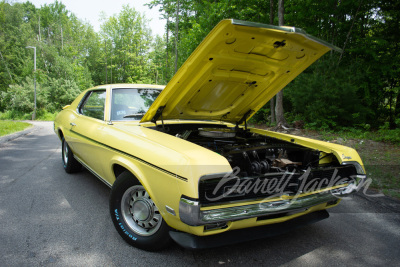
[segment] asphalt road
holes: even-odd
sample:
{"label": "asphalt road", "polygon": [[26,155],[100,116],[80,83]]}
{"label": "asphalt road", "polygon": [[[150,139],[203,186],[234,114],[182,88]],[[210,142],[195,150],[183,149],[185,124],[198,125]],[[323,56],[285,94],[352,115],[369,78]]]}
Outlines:
{"label": "asphalt road", "polygon": [[109,188],[86,171],[72,175],[65,174],[61,161],[61,144],[52,130],[52,122],[35,122],[35,127],[31,133],[0,145],[0,266],[173,266],[298,266],[400,266],[400,202],[383,197],[369,197],[359,194],[330,210],[331,218],[281,236],[214,249],[195,251],[186,250],[174,244],[164,251],[156,253],[145,252],[129,246],[119,236],[113,226],[108,210],[108,202]]}

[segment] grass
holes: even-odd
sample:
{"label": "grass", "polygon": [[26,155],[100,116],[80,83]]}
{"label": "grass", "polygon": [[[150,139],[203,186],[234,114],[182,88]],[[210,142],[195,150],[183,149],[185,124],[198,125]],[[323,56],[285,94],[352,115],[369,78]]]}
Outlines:
{"label": "grass", "polygon": [[[0,112],[0,120],[31,120],[32,118],[32,114],[30,113],[24,113],[16,111],[6,111],[4,112]],[[41,121],[54,121],[55,118],[58,113],[57,112],[53,113],[47,111],[40,108],[37,112],[36,116],[36,120]]]}
{"label": "grass", "polygon": [[[375,131],[368,131],[357,129],[345,129],[347,130],[331,131],[333,130],[323,131],[314,131],[321,135],[321,140],[329,141],[333,140],[339,137],[343,139],[365,139],[374,141],[385,142],[395,144],[400,144],[400,129],[392,129],[394,130],[386,129],[382,129]],[[311,130],[307,130],[311,132]]]}
{"label": "grass", "polygon": [[372,178],[372,187],[379,190],[385,194],[400,199],[400,146],[386,143],[366,140],[361,146],[360,144],[357,149],[364,163],[368,177]]}
{"label": "grass", "polygon": [[15,132],[21,131],[31,126],[31,124],[24,122],[6,121],[0,121],[0,136],[3,136],[14,133]]}

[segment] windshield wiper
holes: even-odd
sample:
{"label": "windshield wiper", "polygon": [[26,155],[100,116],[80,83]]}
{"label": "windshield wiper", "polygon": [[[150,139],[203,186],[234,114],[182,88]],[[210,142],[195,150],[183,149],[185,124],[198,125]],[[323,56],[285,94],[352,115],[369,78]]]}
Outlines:
{"label": "windshield wiper", "polygon": [[130,118],[133,117],[142,116],[146,113],[135,113],[133,114],[126,115],[122,118]]}

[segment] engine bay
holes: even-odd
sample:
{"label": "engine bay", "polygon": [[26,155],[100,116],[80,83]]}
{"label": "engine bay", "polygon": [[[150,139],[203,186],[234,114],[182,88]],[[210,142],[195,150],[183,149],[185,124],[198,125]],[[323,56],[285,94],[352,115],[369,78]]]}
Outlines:
{"label": "engine bay", "polygon": [[[260,135],[238,127],[229,128],[224,125],[189,124],[181,125],[169,125],[165,132],[203,147],[211,150],[221,155],[227,159],[233,169],[239,168],[238,177],[258,176],[270,173],[279,173],[296,170],[305,170],[310,167],[315,168],[320,167],[321,152],[289,142],[266,136]],[[330,166],[339,165],[335,157],[330,157],[332,158]]]}
{"label": "engine bay", "polygon": [[225,125],[195,124],[171,124],[166,127],[156,126],[158,130],[193,143],[213,151],[226,158],[232,168],[232,172],[226,180],[212,175],[200,178],[199,185],[199,199],[203,205],[213,205],[220,203],[253,199],[257,199],[276,196],[276,194],[296,195],[301,193],[317,191],[326,188],[351,183],[356,171],[353,165],[341,165],[335,156],[331,153],[325,153],[318,150],[294,144],[294,139],[287,141],[255,133],[250,130],[237,127],[230,128]]}

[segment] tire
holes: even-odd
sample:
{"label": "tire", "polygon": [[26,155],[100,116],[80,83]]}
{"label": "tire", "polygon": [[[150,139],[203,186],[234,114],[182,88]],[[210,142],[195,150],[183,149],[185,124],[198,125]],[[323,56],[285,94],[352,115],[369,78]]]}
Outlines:
{"label": "tire", "polygon": [[63,136],[62,141],[62,158],[64,170],[68,173],[73,173],[78,172],[82,169],[82,165],[74,158],[73,153]]}
{"label": "tire", "polygon": [[112,188],[109,201],[110,213],[112,220],[117,231],[120,235],[128,244],[141,249],[149,251],[156,251],[164,248],[170,243],[169,227],[163,219],[158,209],[144,188],[134,176],[130,172],[126,171],[118,176]]}

